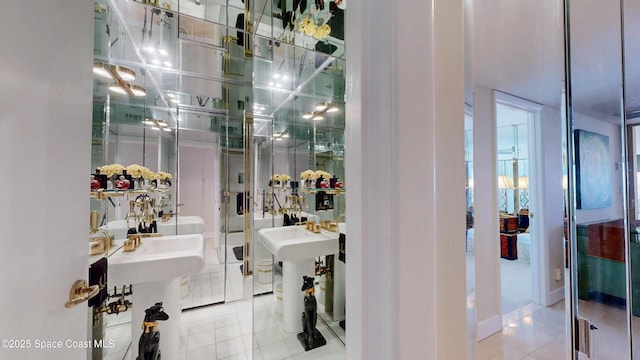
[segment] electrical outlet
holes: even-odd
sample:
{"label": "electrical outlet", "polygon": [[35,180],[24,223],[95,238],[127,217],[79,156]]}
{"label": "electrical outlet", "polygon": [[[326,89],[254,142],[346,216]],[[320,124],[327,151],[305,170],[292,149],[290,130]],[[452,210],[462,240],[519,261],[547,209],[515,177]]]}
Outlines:
{"label": "electrical outlet", "polygon": [[555,268],[554,271],[554,277],[556,281],[560,281],[562,278],[562,269],[560,268]]}

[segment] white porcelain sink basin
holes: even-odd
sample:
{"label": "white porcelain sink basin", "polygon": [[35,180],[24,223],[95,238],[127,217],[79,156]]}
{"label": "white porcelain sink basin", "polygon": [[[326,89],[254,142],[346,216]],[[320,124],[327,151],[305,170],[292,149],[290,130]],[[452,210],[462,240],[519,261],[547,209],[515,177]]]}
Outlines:
{"label": "white porcelain sink basin", "polygon": [[301,226],[286,226],[288,227],[268,228],[262,229],[258,231],[257,239],[280,260],[289,261],[313,258],[324,255],[333,254],[338,252],[338,235],[324,232],[318,233],[314,233]]}
{"label": "white porcelain sink basin", "polygon": [[165,236],[157,238],[143,238],[141,247],[131,252],[124,252],[121,248],[108,258],[108,286],[114,286],[144,283],[158,281],[164,281],[183,276],[191,275],[202,270],[205,264],[204,237],[200,234]]}

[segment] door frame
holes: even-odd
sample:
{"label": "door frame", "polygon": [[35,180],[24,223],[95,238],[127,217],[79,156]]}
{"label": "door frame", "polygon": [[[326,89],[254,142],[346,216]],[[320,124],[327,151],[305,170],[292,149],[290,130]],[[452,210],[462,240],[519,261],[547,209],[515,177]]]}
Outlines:
{"label": "door frame", "polygon": [[[500,104],[529,112],[532,116],[527,120],[529,172],[530,213],[533,220],[530,224],[531,244],[531,259],[530,263],[531,273],[531,301],[546,306],[551,295],[544,292],[543,289],[550,289],[549,265],[546,242],[542,237],[543,232],[544,206],[544,198],[540,178],[541,168],[539,152],[542,148],[539,143],[541,139],[540,132],[543,106],[525,99],[494,90],[494,97],[495,105]],[[495,120],[497,125],[497,111]]]}

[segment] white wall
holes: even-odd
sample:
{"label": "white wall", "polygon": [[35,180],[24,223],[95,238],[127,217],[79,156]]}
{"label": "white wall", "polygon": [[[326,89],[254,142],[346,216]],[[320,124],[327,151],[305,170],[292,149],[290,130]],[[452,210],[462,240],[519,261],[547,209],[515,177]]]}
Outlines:
{"label": "white wall", "polygon": [[[88,234],[90,154],[92,85],[93,3],[82,0],[55,2],[25,0],[3,2],[4,18],[0,27],[0,63],[3,69],[0,85],[0,164],[3,170],[0,179],[0,226],[3,230],[0,257],[0,319],[0,337],[4,339],[30,340],[32,349],[10,350],[0,348],[0,359],[87,359],[87,349],[69,349],[65,340],[86,341],[88,325],[88,309],[86,302],[68,310],[64,306],[74,281],[88,278]],[[62,349],[45,350],[35,349],[35,340],[63,341]]]}
{"label": "white wall", "polygon": [[463,107],[464,103],[462,2],[446,0],[393,2],[377,0],[350,2],[347,14],[347,52],[346,175],[349,230],[347,242],[347,359],[464,359],[468,353],[464,328],[466,314],[465,277],[465,249],[464,150]]}
{"label": "white wall", "polygon": [[532,262],[532,269],[539,268],[543,270],[537,272],[537,284],[539,292],[539,300],[542,305],[549,306],[564,298],[564,279],[554,280],[554,269],[564,269],[564,194],[562,186],[562,145],[563,141],[562,134],[563,122],[560,111],[544,107],[541,112],[540,122],[535,125],[539,135],[536,139],[534,159],[537,174],[536,183],[530,184],[535,190],[537,215],[533,216],[532,221],[537,222],[536,245],[534,258]]}
{"label": "white wall", "polygon": [[209,147],[204,146],[188,145],[181,143],[179,146],[179,181],[177,185],[179,188],[179,203],[185,204],[178,208],[179,215],[191,216],[189,215],[200,216],[205,220],[205,233],[217,233],[216,226],[217,221],[215,211],[218,194],[216,190],[216,183],[220,177],[219,173],[215,173],[215,167],[218,160],[216,149],[213,145]]}
{"label": "white wall", "polygon": [[478,341],[502,329],[500,297],[501,292],[500,281],[498,211],[497,194],[497,175],[496,168],[497,164],[496,143],[495,99],[493,90],[476,84],[473,93],[473,127],[474,149],[474,198],[475,211],[474,215],[475,241],[475,301]]}
{"label": "white wall", "polygon": [[621,141],[620,126],[604,120],[599,120],[589,116],[578,113],[574,113],[574,129],[580,129],[608,136],[609,140],[610,167],[612,191],[612,203],[610,207],[598,209],[576,210],[576,223],[578,224],[596,221],[619,219],[623,218],[622,181],[622,171],[616,168],[616,164],[621,163]]}

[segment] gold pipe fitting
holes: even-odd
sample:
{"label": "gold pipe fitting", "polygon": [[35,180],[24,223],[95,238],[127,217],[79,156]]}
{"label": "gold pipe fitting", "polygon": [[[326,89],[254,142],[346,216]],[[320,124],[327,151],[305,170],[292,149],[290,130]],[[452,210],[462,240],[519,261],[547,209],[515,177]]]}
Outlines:
{"label": "gold pipe fitting", "polygon": [[90,249],[90,255],[98,255],[102,253],[106,256],[109,252],[113,241],[113,237],[109,235],[107,231],[103,229],[99,229],[96,231],[91,230],[90,235],[101,232],[102,236],[97,238],[90,238],[93,239],[98,239],[90,241],[91,246]]}

